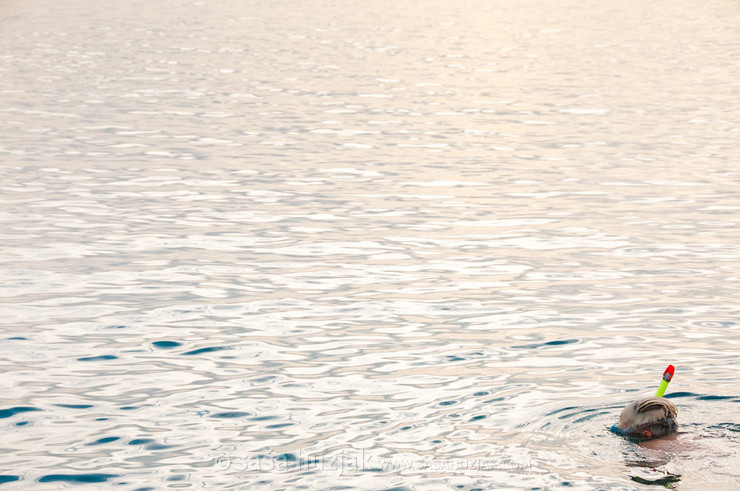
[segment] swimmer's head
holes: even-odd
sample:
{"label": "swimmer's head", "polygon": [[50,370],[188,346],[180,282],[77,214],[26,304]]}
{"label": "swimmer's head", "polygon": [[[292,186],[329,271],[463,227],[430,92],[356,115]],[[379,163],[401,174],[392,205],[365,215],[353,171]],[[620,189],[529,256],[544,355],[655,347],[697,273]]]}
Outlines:
{"label": "swimmer's head", "polygon": [[668,435],[675,432],[679,426],[676,420],[678,411],[673,403],[661,397],[648,397],[633,402],[624,408],[620,416],[619,423],[612,427],[612,431],[621,435],[639,438],[656,438]]}

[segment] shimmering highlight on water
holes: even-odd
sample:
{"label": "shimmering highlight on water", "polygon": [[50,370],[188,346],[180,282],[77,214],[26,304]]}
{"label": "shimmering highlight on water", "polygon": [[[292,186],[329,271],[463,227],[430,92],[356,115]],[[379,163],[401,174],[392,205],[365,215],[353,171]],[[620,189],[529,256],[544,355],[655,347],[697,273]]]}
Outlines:
{"label": "shimmering highlight on water", "polygon": [[[740,273],[738,175],[740,121],[738,5],[730,0],[627,2],[388,1],[196,2],[129,1],[100,5],[87,0],[59,2],[5,2],[0,9],[0,239],[0,355],[5,382],[1,404],[3,489],[53,489],[88,483],[129,488],[358,489],[630,489],[663,479],[690,488],[734,489],[740,479],[737,374]],[[678,368],[666,394],[679,408],[685,446],[667,451],[621,439],[608,431],[624,405],[655,390],[668,363]]]}

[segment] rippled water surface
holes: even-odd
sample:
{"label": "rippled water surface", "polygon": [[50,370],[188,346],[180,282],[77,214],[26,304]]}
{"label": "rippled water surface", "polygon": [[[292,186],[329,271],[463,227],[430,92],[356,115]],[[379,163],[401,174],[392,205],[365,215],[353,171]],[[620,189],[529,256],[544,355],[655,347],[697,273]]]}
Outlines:
{"label": "rippled water surface", "polygon": [[[740,376],[738,372],[740,305],[740,7],[735,0],[623,2],[436,0],[163,1],[11,0],[0,5],[0,361],[2,365],[0,471],[1,489],[50,489],[87,484],[124,489],[209,488],[248,489],[655,489],[645,482],[665,482],[677,489],[736,489],[740,480]],[[679,408],[683,432],[669,449],[623,440],[607,431],[627,402],[654,392],[668,363],[678,367],[667,394]]]}

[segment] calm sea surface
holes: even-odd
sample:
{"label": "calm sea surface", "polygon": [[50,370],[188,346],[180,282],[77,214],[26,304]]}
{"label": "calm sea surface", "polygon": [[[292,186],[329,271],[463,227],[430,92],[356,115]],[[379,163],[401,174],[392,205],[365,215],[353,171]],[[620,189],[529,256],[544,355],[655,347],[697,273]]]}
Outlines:
{"label": "calm sea surface", "polygon": [[[139,489],[656,489],[641,482],[670,482],[677,489],[737,489],[740,477],[740,6],[735,0],[688,1],[318,0],[93,1],[9,0],[0,4],[0,484],[0,489],[108,488]],[[625,403],[654,393],[668,363],[678,367],[667,394],[679,408],[683,432],[672,450],[652,449],[608,433]]]}

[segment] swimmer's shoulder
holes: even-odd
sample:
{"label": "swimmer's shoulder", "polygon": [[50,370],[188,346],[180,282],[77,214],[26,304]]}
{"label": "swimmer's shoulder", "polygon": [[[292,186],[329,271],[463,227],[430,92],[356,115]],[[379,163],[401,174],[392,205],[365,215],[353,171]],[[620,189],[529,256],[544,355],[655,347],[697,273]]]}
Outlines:
{"label": "swimmer's shoulder", "polygon": [[679,453],[690,452],[704,449],[707,447],[701,443],[706,438],[701,435],[690,432],[680,431],[664,437],[647,440],[640,442],[640,446],[647,449],[673,453]]}

